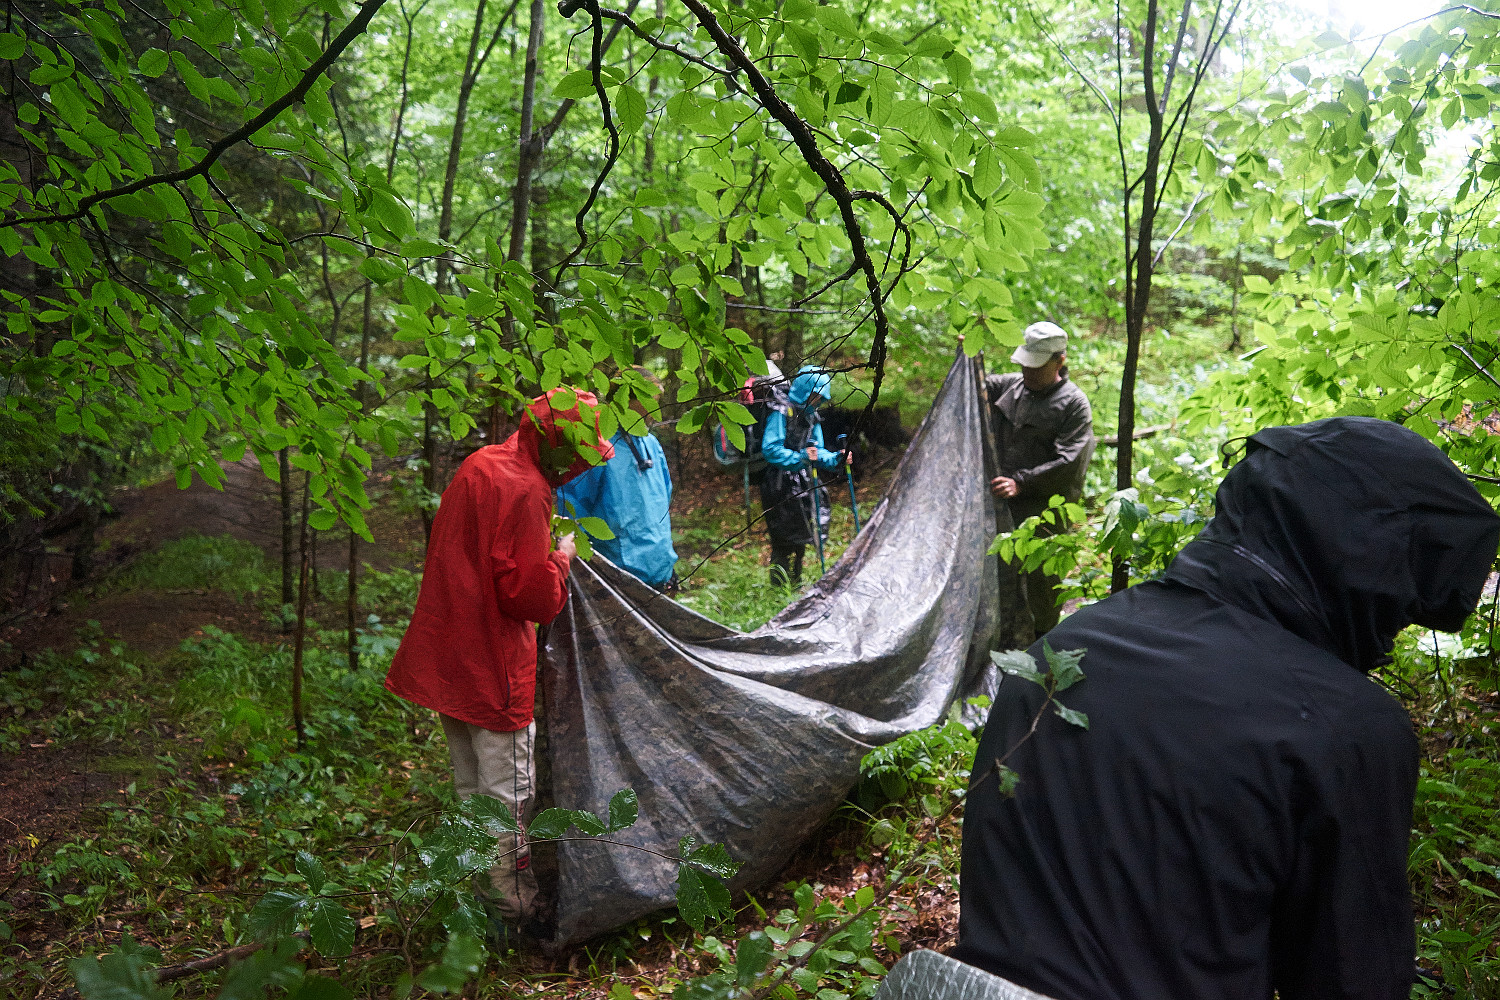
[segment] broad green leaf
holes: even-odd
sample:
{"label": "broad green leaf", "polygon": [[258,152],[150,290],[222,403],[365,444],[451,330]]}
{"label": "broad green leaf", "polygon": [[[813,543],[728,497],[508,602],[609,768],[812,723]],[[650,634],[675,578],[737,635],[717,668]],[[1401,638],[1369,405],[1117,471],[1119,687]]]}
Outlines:
{"label": "broad green leaf", "polygon": [[12,33],[2,33],[0,37],[0,59],[7,60],[17,60],[24,54],[26,46],[26,39],[24,35]]}
{"label": "broad green leaf", "polygon": [[1006,674],[1017,677],[1042,686],[1046,685],[1045,675],[1036,668],[1036,664],[1031,655],[1023,650],[1008,650],[1003,652],[991,651],[990,656],[993,663]]}
{"label": "broad green leaf", "polygon": [[1079,665],[1086,652],[1082,649],[1072,650],[1054,651],[1047,640],[1043,639],[1043,652],[1053,679],[1054,691],[1060,692],[1068,689],[1085,678]]}
{"label": "broad green leaf", "polygon": [[619,791],[611,798],[608,811],[609,817],[608,832],[616,832],[632,826],[638,820],[639,808],[637,795],[633,789],[626,788]]}
{"label": "broad green leaf", "polygon": [[159,957],[157,950],[139,945],[127,930],[118,948],[103,957],[86,957],[69,961],[68,966],[74,977],[80,995],[86,1000],[168,1000],[172,989],[157,985],[155,969],[150,967]]}
{"label": "broad green leaf", "polygon": [[497,836],[502,833],[520,833],[521,829],[507,806],[498,799],[483,793],[478,793],[471,796],[462,803],[461,812],[482,825],[493,835]]}
{"label": "broad green leaf", "polygon": [[716,920],[732,911],[730,892],[717,877],[687,864],[681,864],[678,869],[676,900],[679,912],[685,921],[695,930],[702,934],[710,919]]}
{"label": "broad green leaf", "polygon": [[591,811],[583,810],[577,810],[572,813],[572,821],[574,826],[587,836],[599,836],[607,832],[608,828],[604,821]]}
{"label": "broad green leaf", "polygon": [[817,33],[797,23],[787,22],[784,27],[785,36],[794,51],[810,66],[815,66],[821,53],[821,48]]}
{"label": "broad green leaf", "polygon": [[487,928],[487,918],[475,895],[468,887],[464,886],[452,891],[452,910],[444,917],[443,925],[449,932],[477,938],[483,937]]}
{"label": "broad green leaf", "polygon": [[742,986],[748,986],[766,969],[770,962],[774,949],[774,943],[763,931],[757,930],[752,932],[740,941],[735,951],[735,981]]}
{"label": "broad green leaf", "polygon": [[562,836],[573,824],[574,816],[571,810],[556,808],[550,808],[540,812],[526,827],[527,837],[533,839],[555,839]]}
{"label": "broad green leaf", "polygon": [[628,84],[622,84],[616,88],[614,99],[614,111],[618,119],[620,129],[625,133],[635,132],[643,126],[647,115],[647,103],[643,95],[635,88]]}
{"label": "broad green leaf", "polygon": [[584,69],[569,73],[559,80],[553,89],[553,97],[560,99],[571,99],[578,100],[595,94],[592,75],[589,70]]}
{"label": "broad green leaf", "polygon": [[815,11],[815,16],[820,24],[840,40],[849,41],[858,37],[858,29],[854,21],[841,7],[832,4],[818,6]]}
{"label": "broad green leaf", "polygon": [[425,969],[418,977],[418,982],[423,988],[439,994],[456,993],[462,990],[469,980],[478,974],[485,958],[485,949],[480,940],[474,937],[450,933],[439,962]]}
{"label": "broad green leaf", "polygon": [[247,928],[252,938],[263,941],[289,933],[294,929],[300,915],[309,902],[308,897],[301,893],[279,890],[275,890],[265,893],[248,915]]}
{"label": "broad green leaf", "polygon": [[296,989],[287,996],[287,1000],[352,1000],[354,994],[348,987],[334,979],[317,975],[306,975]]}
{"label": "broad green leaf", "polygon": [[336,900],[328,898],[319,898],[311,901],[309,908],[310,913],[309,926],[311,943],[320,953],[328,957],[339,958],[351,954],[355,932],[355,922],[343,905]]}
{"label": "broad green leaf", "polygon": [[377,256],[367,258],[361,262],[358,268],[359,273],[376,283],[383,285],[405,276],[407,272],[405,268],[383,257]]}
{"label": "broad green leaf", "polygon": [[160,77],[165,71],[169,64],[169,55],[164,51],[155,47],[146,49],[140,56],[137,64],[140,71],[143,75],[153,78]]}
{"label": "broad green leaf", "polygon": [[310,894],[317,894],[328,881],[326,870],[320,860],[306,851],[298,851],[294,857],[294,866],[298,873],[302,875],[306,883]]}
{"label": "broad green leaf", "polygon": [[739,871],[741,864],[732,859],[722,844],[717,843],[697,844],[694,838],[682,838],[679,844],[682,859],[685,863],[698,867],[723,879],[728,879]]}
{"label": "broad green leaf", "polygon": [[1060,703],[1054,703],[1054,709],[1057,715],[1072,725],[1085,729],[1089,729],[1089,721],[1086,714],[1067,707]]}
{"label": "broad green leaf", "polygon": [[612,540],[617,536],[603,519],[596,517],[583,517],[577,519],[578,525],[593,538],[604,540]]}

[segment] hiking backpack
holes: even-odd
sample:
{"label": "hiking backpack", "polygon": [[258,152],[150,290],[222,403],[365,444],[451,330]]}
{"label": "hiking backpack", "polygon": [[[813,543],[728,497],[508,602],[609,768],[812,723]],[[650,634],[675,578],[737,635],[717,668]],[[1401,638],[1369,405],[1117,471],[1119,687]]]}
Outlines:
{"label": "hiking backpack", "polygon": [[764,376],[753,376],[747,379],[739,394],[739,400],[750,412],[755,422],[744,427],[745,445],[743,450],[734,445],[722,423],[713,427],[713,451],[716,460],[723,466],[734,466],[746,463],[751,477],[758,479],[766,467],[766,461],[761,453],[760,446],[766,420],[772,409],[779,373]]}

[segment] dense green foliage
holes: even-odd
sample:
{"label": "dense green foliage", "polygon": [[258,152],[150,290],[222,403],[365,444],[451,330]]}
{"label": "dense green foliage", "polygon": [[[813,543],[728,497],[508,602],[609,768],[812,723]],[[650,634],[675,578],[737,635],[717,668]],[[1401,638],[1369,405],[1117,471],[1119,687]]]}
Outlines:
{"label": "dense green foliage", "polygon": [[[1071,599],[1101,598],[1118,568],[1149,579],[1210,516],[1223,443],[1258,426],[1349,413],[1398,420],[1435,441],[1492,497],[1500,487],[1500,318],[1491,292],[1500,270],[1497,15],[1458,7],[1391,35],[1352,40],[1277,5],[1125,3],[1095,10],[1044,0],[1015,7],[951,0],[865,3],[659,1],[654,7],[441,0],[210,3],[205,0],[71,0],[9,7],[0,37],[0,379],[0,594],[20,594],[66,530],[76,578],[89,578],[95,525],[119,486],[171,468],[179,484],[225,482],[224,461],[252,454],[286,492],[288,517],[354,547],[374,502],[430,514],[456,456],[514,426],[519,403],[559,385],[595,391],[605,432],[636,423],[632,399],[685,434],[747,419],[733,395],[748,373],[815,360],[840,371],[840,401],[894,400],[908,418],[922,413],[956,343],[1002,358],[1027,322],[1058,318],[1074,331],[1069,367],[1094,401],[1097,431],[1113,434],[1122,397],[1142,428],[1122,491],[1111,447],[1100,448],[1083,503],[1053,509],[1077,530],[1045,538],[1024,524],[995,549],[1062,573]],[[321,574],[328,595],[351,600],[342,626],[317,598],[305,631],[287,640],[290,561],[280,591],[258,545],[192,537],[151,549],[100,592],[230,593],[256,622],[236,631],[206,627],[169,656],[148,656],[93,631],[0,673],[0,752],[88,746],[128,782],[84,834],[30,847],[22,873],[44,887],[57,944],[44,954],[7,949],[0,990],[54,988],[70,958],[85,994],[153,995],[151,966],[262,939],[283,939],[201,988],[248,996],[272,980],[293,996],[343,995],[325,972],[303,973],[293,932],[333,959],[362,942],[340,976],[347,988],[452,990],[486,972],[476,916],[452,887],[484,859],[483,817],[456,809],[430,721],[378,685],[416,592],[413,572]],[[867,995],[898,948],[894,899],[915,885],[956,885],[955,814],[973,738],[955,721],[872,754],[848,815],[861,853],[882,855],[895,889],[793,886],[788,903],[708,927],[728,905],[716,880],[733,861],[683,844],[685,903],[681,947],[703,959],[671,984],[698,998],[780,983],[792,995]],[[1463,996],[1494,997],[1500,906],[1495,608],[1488,602],[1456,642],[1409,634],[1385,679],[1417,718],[1426,753],[1411,860],[1423,960]],[[755,538],[717,513],[680,523],[688,605],[740,628],[761,624],[795,595],[765,587]],[[1132,179],[1152,134],[1147,100],[1177,71],[1202,82],[1161,164],[1159,218],[1143,238],[1157,274],[1140,342],[1139,384],[1123,384],[1126,258],[1144,189]],[[165,954],[126,942],[97,962],[89,929],[118,913],[138,914]],[[302,747],[285,726],[294,668],[310,692]],[[627,817],[553,816],[541,826],[603,835]],[[1184,52],[1179,66],[1141,60],[1148,36]],[[0,943],[15,919],[0,893]],[[661,394],[632,365],[665,377]]]}

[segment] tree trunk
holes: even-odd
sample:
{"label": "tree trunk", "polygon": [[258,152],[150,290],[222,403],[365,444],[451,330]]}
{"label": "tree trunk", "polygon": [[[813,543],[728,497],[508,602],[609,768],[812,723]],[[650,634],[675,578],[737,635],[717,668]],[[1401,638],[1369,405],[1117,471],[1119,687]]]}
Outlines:
{"label": "tree trunk", "polygon": [[[358,617],[359,595],[359,537],[352,529],[349,534],[348,551],[348,579],[346,595],[346,648],[348,669],[355,672],[360,667],[356,639],[356,622]],[[372,283],[367,280],[364,285],[363,309],[359,366],[362,371],[368,372],[369,353],[372,330]],[[361,413],[365,410],[367,385],[361,380],[356,391]]]}
{"label": "tree trunk", "polygon": [[71,571],[71,579],[74,585],[80,584],[89,576],[94,567],[94,560],[97,544],[96,534],[100,519],[101,507],[103,500],[97,489],[91,489],[83,502],[82,521],[78,537],[73,547]]}
{"label": "tree trunk", "polygon": [[279,484],[281,515],[281,602],[285,607],[294,603],[293,564],[293,523],[291,473],[288,448],[283,448],[278,452]]}
{"label": "tree trunk", "polygon": [[[348,556],[349,572],[346,599],[346,637],[348,666],[351,671],[359,669],[359,662],[354,623],[357,617],[359,585],[359,536],[350,531]],[[414,14],[407,14],[403,7],[405,26],[405,42],[401,73],[401,96],[396,113],[386,165],[386,179],[388,183],[393,179],[395,160],[401,138],[409,96],[408,77],[413,40]],[[366,279],[363,290],[360,354],[359,368],[368,374],[370,346],[372,334],[372,282]],[[361,380],[356,391],[362,414],[367,406],[367,384]],[[375,255],[371,248],[366,254],[367,258]]]}
{"label": "tree trunk", "polygon": [[306,627],[306,614],[309,566],[309,535],[308,520],[310,493],[310,473],[305,473],[300,549],[301,553],[294,646],[291,699],[294,725],[299,751],[305,750],[306,742],[303,703],[303,661]]}
{"label": "tree trunk", "polygon": [[[541,144],[535,128],[535,99],[540,48],[543,42],[546,11],[544,0],[532,0],[530,8],[530,22],[523,74],[523,86],[517,154],[517,172],[512,194],[512,213],[506,251],[506,262],[519,262],[523,256],[526,231],[530,213],[532,177],[536,161],[539,157]],[[488,442],[497,444],[502,421],[502,411],[498,397],[488,408]],[[502,341],[509,341],[514,333],[515,319],[508,306],[502,321]],[[504,279],[497,275],[497,286]]]}
{"label": "tree trunk", "polygon": [[[308,531],[308,558],[312,600],[317,601],[321,599],[317,562],[317,532]],[[304,520],[307,516],[308,502],[304,499]]]}
{"label": "tree trunk", "polygon": [[[1122,368],[1117,433],[1119,439],[1116,490],[1124,491],[1133,485],[1133,452],[1136,408],[1135,393],[1142,336],[1151,293],[1153,269],[1152,240],[1157,209],[1158,181],[1163,143],[1164,113],[1156,98],[1154,71],[1155,32],[1158,13],[1158,0],[1149,0],[1142,43],[1141,62],[1149,129],[1143,169],[1138,182],[1141,193],[1141,208],[1133,245],[1128,221],[1130,190],[1122,191],[1126,214],[1125,236],[1127,245],[1125,299],[1127,346]],[[1129,558],[1117,557],[1112,560],[1111,591],[1118,592],[1129,586]]]}
{"label": "tree trunk", "polygon": [[[792,378],[803,359],[805,327],[805,317],[800,313],[790,313],[787,317],[782,348],[784,361],[780,368],[788,378]],[[800,300],[807,292],[807,276],[793,273],[791,281],[791,297],[793,302]]]}
{"label": "tree trunk", "polygon": [[1230,321],[1232,338],[1228,348],[1229,353],[1238,353],[1241,349],[1241,335],[1238,322],[1238,304],[1243,283],[1242,247],[1237,244],[1235,256],[1235,268],[1232,283],[1232,295]]}
{"label": "tree trunk", "polygon": [[555,321],[556,312],[553,300],[546,294],[552,290],[551,277],[548,268],[553,256],[548,236],[548,212],[549,192],[545,185],[534,184],[531,193],[531,236],[530,269],[532,273],[536,317],[541,320]]}
{"label": "tree trunk", "polygon": [[[480,58],[480,45],[483,34],[486,0],[477,0],[475,13],[465,65],[460,80],[439,208],[438,241],[446,243],[451,237],[453,222],[453,202],[467,120],[467,113],[472,91],[477,81]],[[451,267],[445,253],[437,259],[435,284],[440,293],[446,292]]]}
{"label": "tree trunk", "polygon": [[[643,173],[648,184],[651,180],[655,162],[655,142],[654,137],[655,129],[652,128],[644,133]],[[654,59],[651,63],[653,70],[648,82],[647,104],[653,103],[659,89],[660,78],[654,70],[658,64]],[[656,0],[655,15],[659,21],[664,21],[666,14],[666,0]]]}
{"label": "tree trunk", "polygon": [[538,73],[539,52],[543,42],[546,8],[544,0],[533,0],[524,69],[519,141],[517,180],[514,188],[510,235],[507,250],[507,261],[518,262],[522,257],[530,212],[532,176],[541,150],[535,128],[535,96]]}

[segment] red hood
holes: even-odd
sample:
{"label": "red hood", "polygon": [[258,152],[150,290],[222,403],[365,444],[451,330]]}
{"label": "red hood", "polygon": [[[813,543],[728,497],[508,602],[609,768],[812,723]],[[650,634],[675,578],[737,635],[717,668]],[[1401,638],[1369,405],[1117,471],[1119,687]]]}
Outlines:
{"label": "red hood", "polygon": [[[589,459],[580,453],[566,471],[560,475],[552,472],[542,462],[540,456],[540,444],[544,436],[551,448],[567,445],[569,439],[560,422],[585,423],[576,403],[566,410],[552,404],[552,398],[558,394],[576,396],[577,402],[592,408],[598,407],[597,398],[590,392],[555,389],[532,401],[527,408],[531,419],[523,419],[518,431],[519,447],[538,467],[551,487],[558,488],[592,467]],[[595,450],[603,461],[608,461],[614,454],[614,446],[599,433],[597,411],[592,418],[594,442],[580,445]]]}

